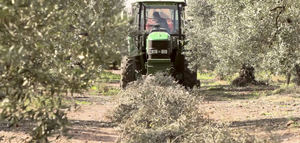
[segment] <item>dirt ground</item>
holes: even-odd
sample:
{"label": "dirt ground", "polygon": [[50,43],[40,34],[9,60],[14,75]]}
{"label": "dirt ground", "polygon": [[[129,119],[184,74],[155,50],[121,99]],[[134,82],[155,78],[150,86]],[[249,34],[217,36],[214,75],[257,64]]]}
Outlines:
{"label": "dirt ground", "polygon": [[231,128],[236,129],[241,129],[253,135],[255,135],[262,139],[271,138],[275,141],[286,143],[300,143],[300,94],[267,95],[261,96],[261,94],[272,91],[275,88],[269,87],[255,87],[239,88],[232,89],[225,86],[221,86],[213,88],[211,87],[205,87],[201,90],[205,95],[205,103],[200,105],[203,111],[207,112],[207,116],[211,119],[223,122],[227,122]]}
{"label": "dirt ground", "polygon": [[[57,140],[56,141],[54,137],[50,138],[51,142],[58,143],[114,143],[118,136],[117,127],[107,119],[107,115],[115,104],[116,103],[112,102],[113,98],[112,96],[96,96],[87,94],[87,95],[75,97],[76,101],[82,101],[83,105],[80,105],[80,108],[72,111],[68,113],[68,118],[71,125],[70,125],[68,133],[70,135],[67,137],[62,137]],[[0,143],[22,143],[28,141],[29,135],[25,133],[30,129],[31,125],[28,123],[24,123],[17,127],[8,128],[6,123],[0,123]]]}
{"label": "dirt ground", "polygon": [[69,119],[72,124],[69,133],[72,138],[68,139],[65,137],[54,142],[58,143],[63,143],[67,142],[74,143],[114,143],[118,136],[118,133],[115,124],[111,123],[109,119],[106,116],[110,113],[113,108],[115,104],[112,100],[113,97],[109,96],[86,96],[81,98],[82,101],[86,101],[91,104],[87,105],[83,105],[76,111],[71,112],[67,115]]}
{"label": "dirt ground", "polygon": [[[203,111],[207,113],[207,116],[211,119],[223,122],[227,122],[232,129],[241,129],[253,135],[257,135],[260,138],[271,138],[275,141],[276,140],[283,143],[300,143],[300,94],[285,94],[281,95],[267,94],[279,87],[273,87],[269,86],[263,87],[258,86],[241,88],[234,88],[227,85],[217,86],[202,86],[201,93],[204,97],[205,102],[199,105]],[[117,140],[119,134],[117,126],[114,124],[106,117],[116,104],[115,96],[106,96],[83,94],[75,97],[75,100],[81,102],[81,106],[77,111],[73,110],[67,114],[71,124],[69,132],[70,137],[62,137],[57,140],[51,137],[51,141],[57,143],[111,143]],[[0,123],[0,143],[19,143],[26,141],[29,137],[27,133],[31,126],[30,123],[24,123],[17,127],[8,128],[6,123]],[[109,85],[112,86],[117,87],[117,83]]]}

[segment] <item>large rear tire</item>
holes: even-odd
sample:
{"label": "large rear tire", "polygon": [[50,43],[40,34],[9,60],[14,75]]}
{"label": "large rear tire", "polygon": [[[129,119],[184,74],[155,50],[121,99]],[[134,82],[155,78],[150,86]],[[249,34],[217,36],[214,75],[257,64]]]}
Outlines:
{"label": "large rear tire", "polygon": [[185,66],[184,69],[185,67],[183,74],[183,85],[187,88],[193,88],[194,86],[199,87],[200,87],[200,82],[201,81],[197,80],[197,72],[193,71],[192,71],[188,68],[188,64],[186,63],[185,62]]}
{"label": "large rear tire", "polygon": [[185,58],[184,55],[180,54],[176,56],[175,55],[177,54],[174,54],[174,69],[173,76],[175,77],[179,84],[180,84],[186,87],[187,88],[194,88],[192,87],[196,86],[200,87],[200,82],[201,81],[197,80],[197,72],[191,71],[188,67],[188,62]]}
{"label": "large rear tire", "polygon": [[136,75],[135,73],[136,69],[136,65],[134,59],[128,58],[129,57],[124,57],[122,58],[121,67],[121,79],[120,84],[121,88],[125,89],[129,83],[135,81],[136,79]]}

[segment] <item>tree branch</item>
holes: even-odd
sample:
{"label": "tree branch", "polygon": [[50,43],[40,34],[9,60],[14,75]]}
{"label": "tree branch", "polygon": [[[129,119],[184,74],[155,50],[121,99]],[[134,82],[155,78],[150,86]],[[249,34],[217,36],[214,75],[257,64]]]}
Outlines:
{"label": "tree branch", "polygon": [[279,25],[279,20],[280,16],[285,10],[285,6],[278,6],[274,8],[269,11],[274,11],[278,9],[281,9],[277,16],[276,15],[275,21],[276,31],[272,37],[270,41],[270,43],[269,47],[271,47],[273,44],[273,42],[272,42],[274,39],[279,33],[279,27],[278,23]]}

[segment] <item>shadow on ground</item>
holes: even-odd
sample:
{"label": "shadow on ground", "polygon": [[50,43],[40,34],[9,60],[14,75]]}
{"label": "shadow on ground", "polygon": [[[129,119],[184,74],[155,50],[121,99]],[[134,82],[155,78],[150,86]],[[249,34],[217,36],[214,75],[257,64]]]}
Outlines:
{"label": "shadow on ground", "polygon": [[93,127],[104,128],[108,128],[117,127],[117,124],[116,124],[112,122],[97,121],[91,120],[69,120],[69,121],[71,124],[71,126],[80,126]]}
{"label": "shadow on ground", "polygon": [[239,121],[233,121],[230,125],[230,127],[235,128],[243,128],[248,130],[251,129],[256,132],[258,131],[256,130],[260,130],[271,135],[272,140],[280,142],[284,141],[284,140],[294,136],[298,134],[291,132],[278,133],[277,131],[284,131],[288,129],[289,130],[293,128],[299,128],[299,126],[294,126],[299,124],[300,118],[296,117],[291,119],[287,118],[282,118],[262,119],[253,120]]}
{"label": "shadow on ground", "polygon": [[[265,130],[278,130],[285,129],[292,125],[292,121],[293,122],[297,123],[296,122],[300,121],[300,118],[296,117],[291,119],[287,118],[281,118],[263,119],[252,120],[240,121],[233,121],[230,126],[231,127],[238,127],[257,128],[261,128]],[[287,124],[290,122],[291,122],[291,124]]]}
{"label": "shadow on ground", "polygon": [[203,96],[204,94],[204,100],[209,101],[221,101],[236,100],[240,100],[255,99],[261,96],[261,95],[270,94],[271,92],[280,87],[274,86],[260,86],[240,87],[236,87],[228,85],[214,85],[210,86],[202,86],[201,88],[201,92]]}
{"label": "shadow on ground", "polygon": [[0,131],[5,131],[20,132],[29,132],[34,126],[34,124],[29,121],[25,121],[19,122],[19,123],[15,125],[11,125],[9,122],[5,121],[0,121]]}
{"label": "shadow on ground", "polygon": [[69,130],[68,136],[72,138],[73,139],[81,140],[85,140],[101,142],[114,142],[117,138],[118,134],[114,133],[109,130],[104,129],[107,128],[112,128],[117,126],[117,124],[110,122],[97,121],[83,120],[69,120],[71,128]]}
{"label": "shadow on ground", "polygon": [[[117,124],[110,122],[97,121],[81,120],[69,120],[70,125],[69,126],[67,136],[68,138],[73,139],[85,141],[88,140],[88,141],[107,142],[114,142],[117,138],[118,134],[115,133],[110,130],[108,130],[108,128],[112,128],[117,126]],[[31,121],[25,121],[20,123],[16,126],[14,126],[10,127],[8,123],[8,122],[1,121],[0,124],[0,130],[3,131],[21,133],[19,132],[29,133],[34,126],[35,125],[29,122]]]}

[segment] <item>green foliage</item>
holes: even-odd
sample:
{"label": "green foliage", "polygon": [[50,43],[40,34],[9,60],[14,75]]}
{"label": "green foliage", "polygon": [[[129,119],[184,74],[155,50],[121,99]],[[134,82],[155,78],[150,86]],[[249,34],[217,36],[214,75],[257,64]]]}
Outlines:
{"label": "green foliage", "polygon": [[[120,56],[118,50],[126,45],[124,41],[127,34],[127,25],[126,17],[121,18],[121,14],[123,7],[123,0],[54,0],[48,1],[44,0],[34,1],[26,0],[22,1],[8,0],[0,0],[0,89],[0,95],[5,98],[1,106],[2,110],[1,116],[10,121],[12,125],[17,124],[21,120],[30,120],[37,123],[36,127],[33,131],[32,136],[32,141],[43,142],[48,142],[47,137],[59,130],[63,131],[66,124],[65,114],[61,108],[60,100],[53,100],[66,92],[80,92],[88,88],[98,74],[100,68],[111,62],[111,58]],[[39,103],[35,108],[31,106],[34,102]]]}
{"label": "green foliage", "polygon": [[9,122],[11,126],[17,125],[19,121],[24,120],[33,120],[36,124],[31,133],[32,141],[47,142],[47,137],[55,133],[59,133],[63,135],[65,134],[67,123],[67,118],[62,107],[66,108],[65,105],[62,105],[62,99],[58,97],[48,96],[32,95],[28,96],[22,100],[8,95],[8,97],[2,101],[1,106],[3,110],[1,114],[2,118],[6,118]]}
{"label": "green foliage", "polygon": [[97,95],[101,95],[108,96],[117,95],[120,91],[121,90],[117,87],[115,87],[108,84],[113,83],[119,83],[120,79],[121,78],[119,74],[116,74],[109,71],[102,71],[100,75],[97,80],[99,81],[97,82],[95,82],[91,88],[89,94]]}
{"label": "green foliage", "polygon": [[214,80],[215,79],[215,75],[212,73],[197,73],[197,79],[202,80]]}
{"label": "green foliage", "polygon": [[115,110],[113,117],[114,121],[121,123],[122,135],[119,142],[125,142],[134,143],[138,142],[149,143],[156,142],[160,143],[164,142],[177,143],[225,143],[260,142],[254,137],[242,132],[230,130],[226,125],[212,121],[206,118],[204,112],[203,114],[197,105],[202,103],[202,97],[196,95],[200,92],[196,89],[193,91],[189,92],[183,87],[177,84],[172,77],[166,77],[161,74],[157,74],[154,76],[149,76],[137,81],[129,86],[124,92],[120,93],[121,101],[119,105]]}
{"label": "green foliage", "polygon": [[111,72],[107,71],[102,71],[100,75],[100,80],[104,82],[119,82],[121,78],[121,75],[119,74],[115,74]]}
{"label": "green foliage", "polygon": [[76,100],[76,102],[75,100],[76,104],[81,105],[91,105],[92,103],[88,101],[84,101]]}
{"label": "green foliage", "polygon": [[281,95],[288,94],[292,94],[296,95],[300,94],[300,88],[295,85],[291,85],[287,86],[283,86],[273,91],[273,94],[283,94]]}
{"label": "green foliage", "polygon": [[214,70],[218,58],[214,55],[213,46],[208,36],[210,34],[211,30],[212,23],[215,13],[213,10],[213,6],[206,1],[189,0],[188,2],[188,6],[186,11],[187,19],[188,22],[185,26],[185,33],[187,37],[188,41],[186,48],[189,51],[185,53],[187,55],[187,59],[190,61],[189,66],[193,68],[197,68],[201,71],[206,70]]}
{"label": "green foliage", "polygon": [[190,42],[187,47],[194,52],[188,53],[193,64],[198,66],[200,70],[214,68],[219,74],[226,75],[231,75],[237,72],[245,64],[253,67],[258,71],[269,71],[273,73],[284,73],[291,72],[296,65],[300,63],[300,55],[299,42],[300,29],[299,24],[300,14],[299,10],[300,6],[300,2],[292,0],[278,1],[270,0],[264,1],[244,0],[229,0],[225,1],[213,0],[201,1],[193,0],[189,0],[189,9],[188,17],[194,21],[189,23],[188,38]]}
{"label": "green foliage", "polygon": [[117,95],[120,91],[121,90],[117,87],[107,85],[107,83],[99,83],[91,87],[91,92],[90,90],[89,94],[98,95],[110,96]]}
{"label": "green foliage", "polygon": [[105,96],[110,96],[117,95],[120,91],[120,89],[119,88],[107,87],[102,91],[101,95],[102,94]]}

